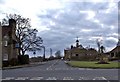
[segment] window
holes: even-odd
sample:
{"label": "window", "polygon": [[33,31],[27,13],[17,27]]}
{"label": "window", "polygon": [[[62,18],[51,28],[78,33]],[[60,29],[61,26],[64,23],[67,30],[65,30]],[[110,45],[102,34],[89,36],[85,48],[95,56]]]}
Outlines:
{"label": "window", "polygon": [[78,56],[78,54],[75,55]]}
{"label": "window", "polygon": [[114,55],[114,53],[111,53],[111,57],[115,56]]}
{"label": "window", "polygon": [[8,45],[8,41],[4,41],[4,46],[7,47]]}
{"label": "window", "polygon": [[8,54],[6,52],[3,56],[3,61],[8,61]]}

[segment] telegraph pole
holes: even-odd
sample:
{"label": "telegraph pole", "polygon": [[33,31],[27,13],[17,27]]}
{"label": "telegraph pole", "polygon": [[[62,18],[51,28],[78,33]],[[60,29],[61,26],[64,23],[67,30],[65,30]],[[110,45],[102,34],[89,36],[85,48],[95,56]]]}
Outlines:
{"label": "telegraph pole", "polygon": [[42,46],[43,50],[44,50],[43,57],[43,62],[45,59],[45,46]]}
{"label": "telegraph pole", "polygon": [[50,56],[52,56],[52,48],[50,48]]}

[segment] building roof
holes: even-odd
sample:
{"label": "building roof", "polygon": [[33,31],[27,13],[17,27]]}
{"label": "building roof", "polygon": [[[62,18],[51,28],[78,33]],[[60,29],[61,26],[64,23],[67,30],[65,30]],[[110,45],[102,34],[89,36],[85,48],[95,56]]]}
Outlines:
{"label": "building roof", "polygon": [[119,39],[116,47],[110,51],[106,53],[109,53],[120,52],[120,39]]}
{"label": "building roof", "polygon": [[120,38],[117,44],[117,46],[120,46]]}
{"label": "building roof", "polygon": [[112,53],[113,52],[120,52],[120,46],[116,46],[113,50],[109,51]]}
{"label": "building roof", "polygon": [[10,37],[12,37],[12,42],[15,43],[19,40],[17,36],[14,34],[14,36],[12,36],[13,32],[12,34],[13,31],[12,31],[16,26],[16,21],[13,19],[9,19],[9,25],[6,25],[2,26],[2,38],[6,35]]}

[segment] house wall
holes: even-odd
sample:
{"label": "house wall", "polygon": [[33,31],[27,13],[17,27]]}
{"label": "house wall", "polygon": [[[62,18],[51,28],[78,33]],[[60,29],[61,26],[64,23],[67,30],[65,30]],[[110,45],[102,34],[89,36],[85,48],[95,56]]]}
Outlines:
{"label": "house wall", "polygon": [[65,59],[70,59],[68,58],[73,59],[84,60],[84,59],[88,60],[85,58],[87,58],[91,60],[95,60],[98,54],[97,51],[93,50],[88,50],[84,49],[74,48],[75,49],[65,50],[64,49],[65,55]]}
{"label": "house wall", "polygon": [[[15,32],[16,24],[15,20],[11,19],[9,21],[9,26],[3,26],[3,28],[7,28],[7,30],[10,30],[6,32],[5,37],[6,35],[9,39],[6,40],[4,37],[5,36],[2,36],[3,40],[1,41],[3,42],[2,46],[3,52],[2,53],[3,57],[3,61],[8,61],[12,59],[13,58],[17,58],[18,56],[18,50],[15,46],[16,43],[14,42],[18,40],[17,39],[15,35]],[[5,44],[4,45],[5,41],[8,41],[8,45],[6,47]]]}
{"label": "house wall", "polygon": [[120,53],[120,46],[117,46],[107,54],[111,55],[110,56],[110,58],[116,58],[118,53]]}
{"label": "house wall", "polygon": [[70,51],[68,50],[64,50],[64,55],[65,59],[69,59],[70,57]]}
{"label": "house wall", "polygon": [[9,26],[11,29],[12,33],[11,37],[12,43],[10,46],[11,54],[9,57],[9,59],[16,58],[17,58],[18,53],[17,52],[17,48],[15,48],[15,45],[13,41],[16,41],[15,31],[16,27],[16,21],[14,19],[10,19],[9,22]]}

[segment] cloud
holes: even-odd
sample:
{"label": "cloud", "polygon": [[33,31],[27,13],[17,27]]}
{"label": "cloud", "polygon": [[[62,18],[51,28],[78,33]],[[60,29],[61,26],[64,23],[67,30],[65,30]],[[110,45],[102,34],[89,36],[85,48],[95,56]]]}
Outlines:
{"label": "cloud", "polygon": [[[64,51],[63,50],[68,47],[69,47],[73,44],[75,44],[76,37],[78,36],[80,40],[80,44],[81,44],[85,47],[91,45],[91,47],[97,48],[96,41],[97,38],[98,40],[101,36],[103,39],[103,45],[106,47],[107,51],[114,47],[117,43],[118,29],[118,19],[117,21],[118,15],[118,9],[117,11],[118,6],[117,2],[113,2],[113,0],[106,1],[102,0],[96,0],[99,2],[91,1],[93,0],[89,1],[88,0],[84,1],[58,0],[33,0],[9,0],[5,0],[4,3],[0,4],[0,12],[5,13],[15,13],[23,15],[23,16],[31,18],[32,27],[35,28],[37,28],[39,31],[38,35],[42,37],[44,41],[44,45],[46,46],[46,50],[48,53],[49,55],[49,48],[52,48],[54,52],[58,50]],[[5,17],[1,15],[3,15],[4,14],[0,14],[1,18]]]}
{"label": "cloud", "polygon": [[0,4],[4,4],[4,0],[0,0]]}
{"label": "cloud", "polygon": [[[83,9],[80,13],[81,5],[79,9],[79,7],[80,4],[84,4],[85,4],[85,3],[71,3],[75,5],[77,6],[76,8],[72,6],[68,6],[72,8],[69,8],[69,10],[65,9],[67,11],[63,11],[62,14],[57,15],[57,19],[54,18],[54,15],[58,12],[60,11],[58,10],[56,10],[56,12],[51,14],[50,17],[53,22],[54,20],[54,22],[56,26],[49,26],[47,27],[52,29],[50,30],[55,30],[57,32],[59,29],[59,32],[62,32],[65,33],[62,35],[68,38],[69,37],[66,35],[64,35],[68,33],[72,38],[73,37],[72,33],[73,35],[74,33],[74,37],[77,36],[78,36],[82,38],[80,42],[84,44],[82,45],[88,44],[85,46],[90,45],[92,45],[93,42],[95,47],[95,40],[91,39],[91,43],[89,40],[87,42],[87,38],[91,38],[91,37],[96,36],[102,35],[103,37],[107,38],[109,34],[113,33],[113,30],[116,34],[117,32],[117,19],[116,21],[117,17],[117,10],[113,12],[116,12],[116,13],[112,13],[112,12],[110,13],[103,12],[103,10],[105,10],[109,8],[108,3],[108,2],[106,3],[99,3],[100,6],[96,6],[99,4],[93,5],[92,3],[92,8],[91,5],[87,5],[84,9],[84,12]],[[112,45],[115,45],[116,41],[114,42],[112,42],[118,38],[116,36],[115,38],[111,38],[111,42],[115,43]],[[92,14],[91,18],[87,19],[85,19],[91,15],[89,14]],[[108,41],[104,41],[107,43],[104,45],[108,44]],[[60,33],[55,33],[56,36],[58,36],[56,35]],[[96,11],[100,11],[98,12],[100,13],[96,13]],[[79,5],[77,5],[75,4],[79,4]],[[101,9],[102,12],[100,12]],[[51,13],[49,12],[48,12],[49,14]],[[89,3],[86,3],[86,5],[87,4]],[[89,6],[90,6],[90,7],[86,7]],[[95,19],[96,21],[93,20]],[[73,41],[72,39],[70,40]],[[115,6],[114,8],[116,8]],[[108,30],[109,28],[109,32]],[[86,38],[84,38],[85,36]],[[90,11],[91,10],[93,11]]]}

